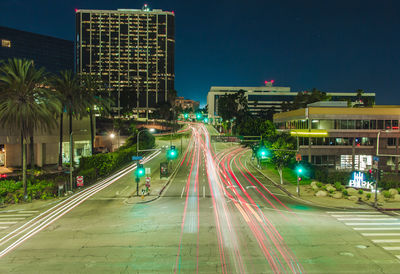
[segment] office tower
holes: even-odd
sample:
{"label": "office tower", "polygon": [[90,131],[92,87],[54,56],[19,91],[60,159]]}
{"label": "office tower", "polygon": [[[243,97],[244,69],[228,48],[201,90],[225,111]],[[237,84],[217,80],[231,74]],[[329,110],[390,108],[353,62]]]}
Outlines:
{"label": "office tower", "polygon": [[48,72],[57,73],[62,70],[73,70],[74,66],[74,46],[72,41],[57,38],[48,36],[0,26],[0,60],[6,60],[12,58],[17,58],[33,60],[36,67],[45,67]]}
{"label": "office tower", "polygon": [[174,89],[174,52],[175,40],[174,13],[156,9],[152,10],[146,5],[141,9],[95,10],[76,10],[76,69],[78,73],[100,76],[106,87],[115,99],[118,112],[134,110],[138,115],[148,117],[149,112],[153,112],[157,107],[167,101],[169,91]]}

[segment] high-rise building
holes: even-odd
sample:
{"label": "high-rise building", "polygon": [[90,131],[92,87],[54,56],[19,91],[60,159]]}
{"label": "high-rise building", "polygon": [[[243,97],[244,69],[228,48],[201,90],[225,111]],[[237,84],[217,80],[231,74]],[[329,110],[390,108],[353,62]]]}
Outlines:
{"label": "high-rise building", "polygon": [[73,70],[74,66],[74,45],[72,41],[57,38],[48,36],[0,26],[0,60],[6,60],[12,58],[18,58],[32,60],[37,68],[40,67],[44,67],[48,72],[57,73],[62,70]]}
{"label": "high-rise building", "polygon": [[151,10],[146,4],[142,9],[94,10],[76,10],[76,69],[78,73],[100,76],[106,87],[114,96],[118,110],[125,109],[133,110],[142,116],[146,116],[161,104],[167,101],[169,91],[174,89],[174,77],[175,17],[174,12],[163,11],[158,9]]}

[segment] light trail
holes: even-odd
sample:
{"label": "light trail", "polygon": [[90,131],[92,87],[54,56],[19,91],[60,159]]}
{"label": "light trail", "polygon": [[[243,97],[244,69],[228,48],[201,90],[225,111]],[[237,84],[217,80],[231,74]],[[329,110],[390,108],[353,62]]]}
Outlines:
{"label": "light trail", "polygon": [[[136,164],[132,164],[126,168],[107,178],[75,194],[49,209],[39,215],[6,235],[0,239],[0,247],[23,233],[23,235],[0,252],[0,258],[2,257],[33,236],[66,214],[79,205],[98,192],[107,187],[122,177],[133,171],[136,167]],[[145,163],[151,160],[161,152],[157,151],[144,158],[142,162]]]}

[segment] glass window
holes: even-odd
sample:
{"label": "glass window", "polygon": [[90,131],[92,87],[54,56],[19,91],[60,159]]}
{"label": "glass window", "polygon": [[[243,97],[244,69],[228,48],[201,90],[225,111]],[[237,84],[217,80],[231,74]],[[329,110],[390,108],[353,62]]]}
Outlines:
{"label": "glass window", "polygon": [[311,128],[314,129],[318,129],[319,127],[319,120],[312,120]]}
{"label": "glass window", "polygon": [[382,120],[377,120],[377,129],[384,129],[384,121]]}
{"label": "glass window", "polygon": [[391,129],[391,120],[385,120],[385,129]]}
{"label": "glass window", "polygon": [[348,120],[348,129],[355,129],[355,120]]}
{"label": "glass window", "polygon": [[340,120],[340,129],[347,129],[347,120]]}
{"label": "glass window", "polygon": [[362,137],[361,140],[361,145],[366,146],[370,146],[374,145],[372,143],[372,138],[364,137]]}
{"label": "glass window", "polygon": [[362,120],[362,128],[365,129],[369,129],[369,120]]}
{"label": "glass window", "polygon": [[355,122],[356,126],[356,129],[362,129],[361,120],[356,120]]}
{"label": "glass window", "polygon": [[340,129],[340,120],[334,120],[334,128],[336,129]]}
{"label": "glass window", "polygon": [[396,144],[396,138],[388,138],[387,140],[389,141],[387,142],[388,146],[395,146]]}
{"label": "glass window", "polygon": [[333,129],[334,127],[334,120],[320,120],[319,127],[319,129]]}
{"label": "glass window", "polygon": [[1,42],[2,47],[6,47],[10,48],[11,46],[11,41],[10,40],[2,39]]}
{"label": "glass window", "polygon": [[397,130],[399,129],[399,123],[398,122],[400,121],[396,120],[392,120],[392,129]]}
{"label": "glass window", "polygon": [[370,129],[376,129],[376,120],[370,120]]}

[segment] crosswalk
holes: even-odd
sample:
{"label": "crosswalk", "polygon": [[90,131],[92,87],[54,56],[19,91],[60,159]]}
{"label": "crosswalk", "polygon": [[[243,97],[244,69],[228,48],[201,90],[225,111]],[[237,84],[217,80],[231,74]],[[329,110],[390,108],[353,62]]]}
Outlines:
{"label": "crosswalk", "polygon": [[363,236],[368,238],[372,242],[380,246],[384,249],[393,253],[394,256],[400,260],[400,218],[393,217],[376,211],[339,211],[333,212],[331,211],[327,213],[341,222],[358,232]]}
{"label": "crosswalk", "polygon": [[23,221],[28,218],[37,213],[39,211],[30,210],[32,211],[26,210],[22,210],[20,211],[0,211],[0,230],[3,230],[8,228],[18,223]]}

